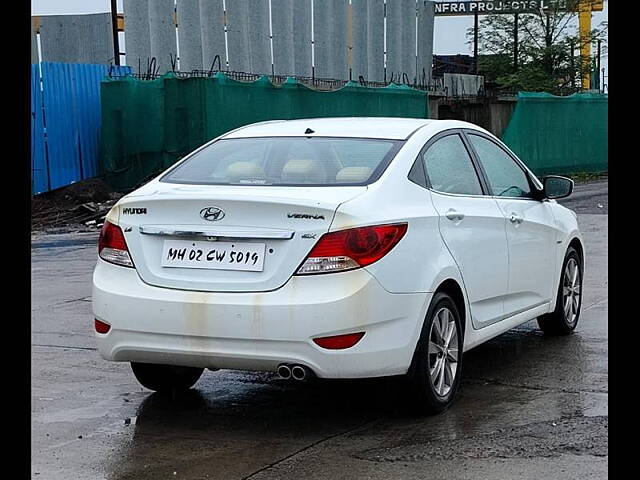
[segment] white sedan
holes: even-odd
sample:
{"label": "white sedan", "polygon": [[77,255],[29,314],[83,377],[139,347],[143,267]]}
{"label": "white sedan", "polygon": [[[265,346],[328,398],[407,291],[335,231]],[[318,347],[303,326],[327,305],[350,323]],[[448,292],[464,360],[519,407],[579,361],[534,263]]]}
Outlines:
{"label": "white sedan", "polygon": [[155,391],[173,391],[193,387],[205,368],[273,371],[283,378],[354,378],[405,375],[409,398],[425,412],[440,412],[453,401],[461,379],[462,353],[520,324],[535,319],[546,334],[568,334],[575,329],[580,314],[584,249],[575,214],[553,200],[571,194],[573,181],[552,175],[541,182],[499,139],[479,127],[462,121],[391,118],[325,118],[256,123],[228,132],[194,151],[155,179],[121,199],[108,214],[99,241],[99,257],[93,278],[93,308],[99,353],[107,360],[129,362],[139,383]]}

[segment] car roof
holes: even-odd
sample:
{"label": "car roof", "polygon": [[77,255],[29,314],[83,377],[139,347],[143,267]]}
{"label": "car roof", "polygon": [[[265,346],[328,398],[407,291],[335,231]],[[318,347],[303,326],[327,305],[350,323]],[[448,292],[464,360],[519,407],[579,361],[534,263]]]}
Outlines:
{"label": "car roof", "polygon": [[[251,124],[234,130],[223,136],[225,138],[272,137],[319,136],[324,137],[381,138],[386,139],[405,140],[418,129],[427,125],[443,121],[428,119],[389,117],[334,117],[332,118],[316,118],[289,120],[275,120]],[[313,133],[308,133],[306,129],[311,129]]]}

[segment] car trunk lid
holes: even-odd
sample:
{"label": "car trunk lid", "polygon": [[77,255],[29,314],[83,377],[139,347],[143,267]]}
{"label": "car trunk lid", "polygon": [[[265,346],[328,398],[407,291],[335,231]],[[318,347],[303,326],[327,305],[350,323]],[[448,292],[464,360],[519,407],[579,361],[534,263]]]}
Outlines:
{"label": "car trunk lid", "polygon": [[[336,210],[340,204],[366,191],[366,186],[343,187],[286,187],[179,185],[158,183],[122,199],[119,205],[119,223],[123,230],[132,259],[142,280],[151,285],[169,288],[200,291],[253,292],[274,290],[284,285],[295,272],[322,234],[327,232]],[[208,254],[211,260],[205,261]]]}

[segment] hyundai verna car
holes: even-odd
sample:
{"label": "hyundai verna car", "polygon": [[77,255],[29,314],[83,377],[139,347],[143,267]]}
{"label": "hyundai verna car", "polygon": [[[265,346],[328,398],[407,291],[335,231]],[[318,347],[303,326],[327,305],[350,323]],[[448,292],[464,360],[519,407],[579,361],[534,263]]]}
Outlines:
{"label": "hyundai verna car", "polygon": [[452,402],[461,379],[462,353],[518,325],[536,318],[545,334],[567,334],[575,329],[580,314],[584,249],[575,214],[553,200],[571,194],[573,181],[555,175],[540,181],[499,139],[477,126],[461,121],[390,118],[328,118],[262,122],[236,129],[209,142],[142,187],[122,198],[108,214],[99,239],[99,257],[93,278],[93,308],[99,353],[107,360],[129,362],[140,384],[157,392],[192,388],[205,368],[272,371],[284,378],[354,378],[405,375],[409,396],[426,412],[440,412]]}

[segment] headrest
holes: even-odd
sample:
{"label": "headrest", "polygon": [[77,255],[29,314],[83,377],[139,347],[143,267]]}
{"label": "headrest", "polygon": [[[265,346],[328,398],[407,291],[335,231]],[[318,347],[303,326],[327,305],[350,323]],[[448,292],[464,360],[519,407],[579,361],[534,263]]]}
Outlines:
{"label": "headrest", "polygon": [[357,183],[366,181],[371,175],[373,171],[370,167],[345,167],[338,172],[336,176],[336,182],[343,183]]}
{"label": "headrest", "polygon": [[293,183],[325,183],[327,179],[324,167],[321,163],[311,159],[290,159],[284,166],[282,172],[282,181]]}
{"label": "headrest", "polygon": [[264,179],[265,176],[263,168],[255,162],[245,161],[238,161],[228,165],[225,171],[226,176],[229,181],[235,181],[257,179]]}

